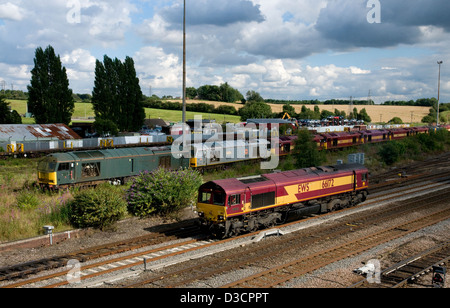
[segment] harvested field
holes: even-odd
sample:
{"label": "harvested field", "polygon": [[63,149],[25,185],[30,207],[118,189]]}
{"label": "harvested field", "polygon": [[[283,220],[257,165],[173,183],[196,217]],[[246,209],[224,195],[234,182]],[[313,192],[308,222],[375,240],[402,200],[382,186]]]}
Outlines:
{"label": "harvested field", "polygon": [[[400,106],[364,105],[356,105],[350,110],[350,105],[317,105],[321,111],[324,110],[333,111],[337,109],[340,111],[345,111],[347,115],[353,108],[357,108],[358,112],[362,109],[365,108],[368,114],[371,118],[373,122],[387,122],[395,117],[399,117],[405,123],[420,123],[424,116],[428,115],[430,107]],[[219,102],[213,101],[191,100],[187,100],[187,104],[192,103],[202,103],[211,104],[217,107],[221,105],[229,105],[235,107],[237,110],[243,107],[243,104]],[[268,104],[272,107],[272,112],[282,112],[283,104]],[[300,113],[303,105],[292,105],[295,109],[297,113]],[[316,105],[304,105],[312,111]],[[181,102],[181,100],[172,100],[174,101]]]}

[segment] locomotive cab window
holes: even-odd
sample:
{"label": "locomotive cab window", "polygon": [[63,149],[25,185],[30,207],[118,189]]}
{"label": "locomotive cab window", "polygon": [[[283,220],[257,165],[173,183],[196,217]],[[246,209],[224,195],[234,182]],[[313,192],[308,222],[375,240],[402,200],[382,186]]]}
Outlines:
{"label": "locomotive cab window", "polygon": [[231,206],[232,205],[236,205],[240,204],[241,200],[240,201],[241,197],[239,194],[235,194],[237,195],[231,195],[229,196],[229,200],[228,204]]}
{"label": "locomotive cab window", "polygon": [[199,196],[198,201],[201,203],[211,204],[224,206],[226,196],[223,192],[217,191],[209,192],[211,191],[203,191],[199,193]]}
{"label": "locomotive cab window", "polygon": [[199,202],[202,203],[209,203],[211,202],[211,198],[212,194],[211,192],[201,192],[199,195]]}
{"label": "locomotive cab window", "polygon": [[39,162],[38,166],[38,170],[42,172],[50,172],[55,171],[56,165],[57,165],[56,161],[49,160],[47,159],[42,160],[44,161]]}
{"label": "locomotive cab window", "polygon": [[63,163],[59,164],[58,172],[59,171],[66,171],[70,169],[70,164],[68,163]]}
{"label": "locomotive cab window", "polygon": [[214,192],[213,195],[213,204],[216,205],[221,205],[223,206],[225,202],[225,195],[223,193],[219,192]]}
{"label": "locomotive cab window", "polygon": [[362,181],[367,181],[367,176],[368,174],[367,173],[363,173],[362,176]]}

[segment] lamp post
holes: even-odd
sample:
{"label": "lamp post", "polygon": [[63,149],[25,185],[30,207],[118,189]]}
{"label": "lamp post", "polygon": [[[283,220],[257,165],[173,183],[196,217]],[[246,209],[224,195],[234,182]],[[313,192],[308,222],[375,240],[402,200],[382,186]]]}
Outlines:
{"label": "lamp post", "polygon": [[441,63],[442,65],[443,61],[438,61],[437,63],[439,66],[438,84],[438,90],[437,107],[437,121],[436,123],[438,127],[439,125],[439,109],[440,93],[440,75]]}
{"label": "lamp post", "polygon": [[182,104],[182,120],[183,124],[186,123],[186,0],[184,0],[183,24],[183,90],[182,97],[183,95]]}

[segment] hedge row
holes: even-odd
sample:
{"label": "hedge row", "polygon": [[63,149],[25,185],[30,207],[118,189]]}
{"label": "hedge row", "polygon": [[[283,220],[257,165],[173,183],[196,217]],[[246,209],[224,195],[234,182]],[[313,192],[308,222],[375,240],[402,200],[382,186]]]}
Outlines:
{"label": "hedge row", "polygon": [[430,132],[430,134],[422,134],[414,136],[397,141],[393,141],[383,144],[378,152],[378,155],[381,161],[388,165],[392,165],[400,160],[409,158],[416,159],[420,159],[424,154],[443,151],[450,147],[450,132],[444,130],[440,130],[436,132]]}
{"label": "hedge row", "polygon": [[[186,110],[188,111],[206,113],[223,114],[232,115],[236,115],[239,113],[234,106],[226,105],[221,105],[216,108],[214,105],[205,103],[190,103],[186,105]],[[144,107],[158,109],[175,110],[182,111],[182,103],[177,102],[173,102],[167,101],[168,102],[163,102],[159,100],[148,100],[144,102]]]}

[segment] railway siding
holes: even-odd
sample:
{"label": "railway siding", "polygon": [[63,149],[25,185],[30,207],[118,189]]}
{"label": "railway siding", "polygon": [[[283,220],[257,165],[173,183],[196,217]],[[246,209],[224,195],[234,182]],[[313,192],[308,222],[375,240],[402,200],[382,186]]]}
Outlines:
{"label": "railway siding", "polygon": [[[342,225],[343,230],[350,231],[349,235],[355,235],[360,229],[364,228],[368,224],[364,220],[358,219],[350,219],[350,214],[359,215],[363,215],[367,210],[371,209],[379,211],[385,207],[378,202],[384,202],[392,210],[407,200],[416,201],[416,203],[422,203],[417,207],[429,205],[433,199],[428,201],[420,196],[428,192],[435,196],[438,201],[444,200],[449,187],[448,180],[441,175],[437,176],[424,182],[423,178],[412,185],[407,187],[392,187],[391,193],[396,197],[389,201],[384,194],[387,193],[386,188],[376,193],[369,196],[369,200],[362,206],[346,211],[342,211],[328,215],[312,217],[306,220],[284,227],[283,231],[285,235],[278,238],[270,238],[254,244],[251,241],[257,234],[251,235],[249,239],[240,238],[238,239],[230,239],[230,243],[235,246],[233,250],[248,249],[255,245],[265,245],[276,248],[276,243],[284,239],[288,240],[293,233],[298,233],[305,234],[312,228],[319,226],[326,227],[331,224],[338,223],[342,223],[341,220],[347,221]],[[170,267],[176,267],[187,261],[191,267],[197,262],[202,261],[206,262],[207,258],[215,258],[230,251],[224,243],[223,249],[216,250],[215,245],[212,244],[202,249],[204,254],[209,256],[205,256],[199,251],[181,252],[173,256],[173,260],[167,260],[163,256],[158,260],[161,264],[160,268],[154,264],[148,264],[149,268],[146,272],[142,271],[143,265],[139,264],[141,275],[135,276],[132,281],[134,283],[139,279],[146,274],[158,274],[161,278],[160,271],[165,270],[171,263]],[[207,286],[221,286],[236,280],[231,278],[230,272],[223,273],[219,270],[211,269],[211,272],[216,272],[212,276],[208,274],[198,282],[194,281],[187,281],[194,277],[184,277],[182,281],[170,283],[168,284],[176,286],[184,281],[189,286],[195,287],[200,285]],[[269,269],[266,263],[257,263],[250,267],[246,266],[245,259],[237,260],[229,256],[222,263],[227,266],[229,271],[246,276]],[[409,207],[413,214],[419,218],[424,213]],[[225,277],[229,280],[224,283],[213,282],[219,277],[223,278]],[[154,287],[166,286],[164,281],[158,280],[158,284],[150,284]],[[122,285],[123,287],[123,282],[117,281],[111,286]],[[242,257],[249,253],[240,251]],[[236,264],[243,262],[240,266],[236,271]],[[314,235],[315,239],[319,239],[318,233]],[[254,255],[255,258],[261,259],[261,256]],[[97,282],[102,280],[103,278],[98,277]],[[401,227],[404,231],[409,227]],[[383,228],[380,219],[380,224],[379,228]],[[377,202],[371,203],[369,202],[377,200]],[[285,231],[291,229],[291,233]],[[396,230],[401,233],[403,230]],[[293,283],[296,279],[289,282]],[[278,265],[273,264],[272,267]]]}

